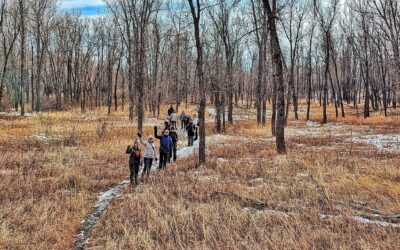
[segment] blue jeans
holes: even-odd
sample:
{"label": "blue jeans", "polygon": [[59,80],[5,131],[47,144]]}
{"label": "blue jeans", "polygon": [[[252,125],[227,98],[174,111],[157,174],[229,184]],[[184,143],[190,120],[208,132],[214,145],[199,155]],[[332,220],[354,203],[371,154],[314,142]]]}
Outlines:
{"label": "blue jeans", "polygon": [[144,166],[142,174],[143,177],[146,173],[148,174],[150,173],[153,160],[153,158],[144,158]]}

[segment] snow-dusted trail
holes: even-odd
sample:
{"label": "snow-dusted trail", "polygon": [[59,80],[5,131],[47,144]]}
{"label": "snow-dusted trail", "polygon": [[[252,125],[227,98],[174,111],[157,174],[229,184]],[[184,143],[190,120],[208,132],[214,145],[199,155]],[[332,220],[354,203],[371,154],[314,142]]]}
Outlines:
{"label": "snow-dusted trail", "polygon": [[123,180],[117,185],[111,188],[107,191],[103,193],[100,193],[98,200],[95,205],[93,212],[88,215],[86,219],[81,222],[79,233],[76,240],[74,244],[74,249],[83,249],[88,241],[90,232],[102,215],[107,208],[109,204],[114,198],[120,194],[123,189],[129,185],[129,180]]}

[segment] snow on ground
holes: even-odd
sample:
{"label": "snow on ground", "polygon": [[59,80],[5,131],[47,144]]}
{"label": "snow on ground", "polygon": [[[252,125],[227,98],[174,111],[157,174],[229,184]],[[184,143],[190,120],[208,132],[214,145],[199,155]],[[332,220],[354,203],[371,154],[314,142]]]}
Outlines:
{"label": "snow on ground", "polygon": [[91,230],[104,212],[108,206],[112,199],[119,195],[123,188],[124,188],[129,184],[129,180],[124,180],[117,185],[106,191],[107,192],[100,193],[98,200],[94,206],[94,210],[86,219],[81,222],[81,228],[76,240],[74,249],[83,249],[87,243],[89,239],[89,234]]}
{"label": "snow on ground", "polygon": [[367,135],[359,137],[355,137],[347,140],[358,143],[363,143],[375,146],[378,150],[385,152],[391,153],[395,153],[400,152],[400,135],[393,135],[395,134],[390,135],[376,134],[370,134],[372,135]]}
{"label": "snow on ground", "polygon": [[[371,224],[380,226],[385,227],[387,227],[400,228],[400,224],[385,222],[384,221],[372,220],[359,216],[351,216],[350,218],[354,221],[364,224]],[[327,218],[334,219],[343,218],[343,216],[339,215],[334,215],[320,214],[320,218],[324,219]]]}
{"label": "snow on ground", "polygon": [[210,115],[214,115],[215,116],[216,115],[216,111],[214,107],[211,107],[207,109],[207,111]]}
{"label": "snow on ground", "polygon": [[[296,216],[300,215],[300,214],[292,212],[282,211],[283,210],[267,209],[256,209],[249,207],[245,207],[244,206],[243,211],[247,213],[268,214],[279,216],[287,218],[291,216]],[[352,216],[349,218],[356,222],[363,224],[369,224],[384,227],[400,228],[400,224],[385,222],[386,221],[373,220],[369,219],[359,216]],[[341,219],[346,218],[341,215],[333,215],[325,214],[321,213],[320,216],[321,219]]]}
{"label": "snow on ground", "polygon": [[262,178],[256,178],[249,181],[251,183],[256,183],[257,184],[265,182],[264,181],[264,179]]}
{"label": "snow on ground", "polygon": [[229,161],[223,158],[217,158],[217,162],[221,162],[222,163],[227,161]]}
{"label": "snow on ground", "polygon": [[[305,128],[301,122],[293,122],[294,127],[289,127],[285,133],[289,138],[294,137],[303,137],[301,136],[317,138],[319,137],[323,138],[328,137],[345,137],[344,142],[348,143],[349,142],[362,143],[374,146],[381,151],[391,153],[396,153],[400,152],[400,135],[392,134],[387,135],[381,134],[377,134],[373,128],[364,125],[354,126],[348,125],[341,123],[329,123],[324,125],[317,122],[307,121]],[[329,149],[333,147],[329,146],[318,146],[318,149],[324,148]],[[298,146],[302,146],[302,144],[298,144]]]}
{"label": "snow on ground", "polygon": [[[21,116],[21,113],[19,112],[0,112],[0,118],[1,116],[8,117],[16,117]],[[26,117],[30,117],[34,114],[30,113],[25,113],[24,116]]]}
{"label": "snow on ground", "polygon": [[306,123],[307,126],[312,127],[317,127],[322,125],[318,122],[308,121]]}
{"label": "snow on ground", "polygon": [[32,139],[43,143],[47,145],[52,144],[50,143],[61,142],[63,139],[63,137],[57,136],[48,136],[42,133],[38,134],[32,136],[29,136],[26,138],[31,139]]}

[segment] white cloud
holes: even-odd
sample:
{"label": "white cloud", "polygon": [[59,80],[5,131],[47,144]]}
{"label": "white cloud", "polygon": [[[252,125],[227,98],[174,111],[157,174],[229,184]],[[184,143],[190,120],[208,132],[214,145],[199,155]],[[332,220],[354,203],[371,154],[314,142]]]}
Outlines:
{"label": "white cloud", "polygon": [[105,5],[105,3],[101,0],[61,0],[61,4],[60,8],[65,9],[85,8],[92,7],[104,7]]}

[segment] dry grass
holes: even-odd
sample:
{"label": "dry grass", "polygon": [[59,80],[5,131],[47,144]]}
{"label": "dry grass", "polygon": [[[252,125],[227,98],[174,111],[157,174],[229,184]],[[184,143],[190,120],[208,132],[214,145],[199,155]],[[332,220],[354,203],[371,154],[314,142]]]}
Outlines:
{"label": "dry grass", "polygon": [[[364,144],[356,144],[351,152],[345,137],[327,136],[323,134],[319,137],[289,136],[288,143],[289,152],[287,157],[276,156],[273,140],[269,135],[269,128],[261,128],[251,121],[244,121],[228,127],[226,140],[209,145],[207,165],[198,169],[193,158],[179,162],[164,172],[159,172],[152,178],[151,183],[140,187],[132,193],[127,193],[113,204],[94,230],[91,244],[93,248],[151,249],[190,249],[194,248],[209,249],[305,249],[309,248],[324,249],[396,249],[400,243],[400,229],[360,223],[353,220],[351,216],[368,214],[363,208],[379,209],[382,216],[400,213],[400,174],[398,168],[400,164],[400,155],[384,153]],[[386,126],[387,120],[369,119],[371,126]],[[334,218],[322,218],[320,214],[328,214],[338,216]],[[288,128],[299,127],[298,123],[291,122]],[[343,121],[353,125],[353,121]]]}
{"label": "dry grass", "polygon": [[[127,158],[124,152],[127,144],[131,144],[137,132],[136,125],[130,126],[126,116],[128,112],[115,112],[111,117],[107,117],[106,109],[100,109],[83,114],[78,110],[40,114],[29,117],[7,116],[0,117],[0,190],[0,248],[25,249],[67,249],[72,247],[80,222],[90,212],[99,192],[106,190],[127,176]],[[148,126],[144,128],[145,137],[152,132],[154,124],[163,124],[162,120],[158,121],[153,119]],[[168,107],[163,107],[161,111],[166,112]],[[152,118],[150,113],[147,117]]]}
{"label": "dry grass", "polygon": [[[270,135],[270,126],[260,127],[248,119],[227,128],[225,139],[208,145],[208,161],[206,166],[197,169],[194,157],[180,160],[165,171],[155,172],[148,183],[140,186],[133,192],[125,190],[123,195],[111,203],[110,207],[94,228],[90,245],[94,248],[141,249],[145,248],[168,249],[196,248],[249,249],[315,248],[356,249],[395,249],[400,243],[399,237],[400,229],[363,224],[353,221],[350,216],[365,213],[351,206],[357,204],[380,210],[383,215],[391,215],[400,212],[400,155],[381,152],[372,146],[359,143],[349,144],[346,136],[333,136],[324,131],[312,137],[291,132],[298,130],[314,131],[302,122],[290,121],[288,128],[288,157],[276,156],[273,139]],[[48,113],[27,118],[12,117],[0,118],[0,203],[0,248],[27,249],[67,249],[72,247],[81,220],[90,212],[99,192],[103,191],[117,183],[127,175],[125,148],[132,140],[136,133],[135,127],[127,125],[126,112],[118,112],[107,118],[106,109],[90,111],[84,116],[76,110],[59,113]],[[349,108],[347,117],[337,121],[346,125],[341,132],[371,129],[377,133],[400,133],[398,116],[383,117],[374,113],[370,119],[364,120],[352,115]],[[312,119],[319,122],[320,109],[318,105],[313,105]],[[150,120],[144,130],[145,135],[152,132],[153,123],[162,121]],[[320,213],[342,215],[338,218],[321,218]],[[334,110],[330,107],[330,119],[334,118]],[[193,114],[197,108],[193,106],[188,109]],[[213,133],[211,124],[207,133]],[[301,119],[305,116],[302,106]],[[168,105],[161,109],[166,112]]]}

